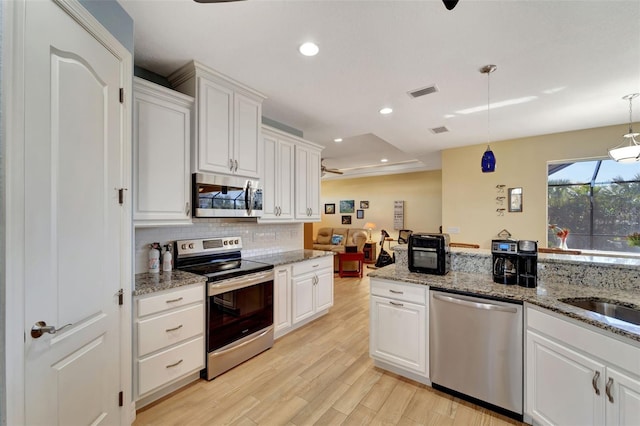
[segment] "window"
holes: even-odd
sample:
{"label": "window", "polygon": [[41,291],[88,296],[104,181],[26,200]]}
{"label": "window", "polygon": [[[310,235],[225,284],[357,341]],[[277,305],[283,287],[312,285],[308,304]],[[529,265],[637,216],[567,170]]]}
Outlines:
{"label": "window", "polygon": [[[566,245],[570,248],[590,250],[629,252],[640,253],[640,247],[629,245],[628,235],[640,232],[640,163],[623,164],[608,159],[559,164],[549,164],[548,169],[548,222],[570,230]],[[548,247],[558,247],[559,240],[551,228],[548,235]]]}

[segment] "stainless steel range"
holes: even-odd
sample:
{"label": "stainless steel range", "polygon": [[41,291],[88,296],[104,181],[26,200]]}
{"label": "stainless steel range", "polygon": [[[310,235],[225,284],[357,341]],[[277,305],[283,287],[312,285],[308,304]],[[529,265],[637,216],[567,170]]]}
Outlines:
{"label": "stainless steel range", "polygon": [[175,241],[175,269],[207,276],[207,308],[206,319],[207,349],[207,365],[201,376],[210,380],[250,358],[272,347],[274,334],[273,325],[273,265],[241,259],[242,242],[240,237],[217,238]]}

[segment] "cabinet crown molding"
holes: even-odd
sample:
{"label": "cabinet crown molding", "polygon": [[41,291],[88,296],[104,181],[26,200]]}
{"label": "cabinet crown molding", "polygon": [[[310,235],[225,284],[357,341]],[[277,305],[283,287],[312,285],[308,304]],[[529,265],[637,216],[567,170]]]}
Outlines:
{"label": "cabinet crown molding", "polygon": [[260,92],[232,78],[209,67],[197,61],[192,60],[172,73],[167,78],[171,85],[175,87],[194,77],[204,77],[215,82],[220,82],[224,84],[231,84],[236,86],[236,90],[245,95],[253,98],[261,102],[268,98],[267,96]]}

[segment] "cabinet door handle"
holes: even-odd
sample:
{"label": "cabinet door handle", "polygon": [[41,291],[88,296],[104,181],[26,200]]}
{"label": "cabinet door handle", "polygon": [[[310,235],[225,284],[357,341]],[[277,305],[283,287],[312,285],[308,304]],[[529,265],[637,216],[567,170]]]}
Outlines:
{"label": "cabinet door handle", "polygon": [[389,289],[389,292],[396,294],[403,294],[403,292],[402,291],[398,291],[391,289]]}
{"label": "cabinet door handle", "polygon": [[233,171],[234,163],[233,164],[233,159],[229,159],[229,170],[232,171]]}
{"label": "cabinet door handle", "polygon": [[236,160],[234,160],[234,171],[237,172],[238,168],[238,161]]}
{"label": "cabinet door handle", "polygon": [[171,303],[178,302],[184,299],[182,298],[184,297],[179,297],[179,298],[168,300],[167,299],[166,303]]}
{"label": "cabinet door handle", "polygon": [[190,215],[190,203],[188,202],[186,202],[185,211],[186,209],[186,214],[187,216]]}
{"label": "cabinet door handle", "polygon": [[607,382],[605,390],[607,396],[609,400],[609,402],[613,403],[614,401],[613,397],[611,393],[611,388],[613,384],[613,378],[610,377]]}
{"label": "cabinet door handle", "polygon": [[178,330],[182,328],[184,326],[181,324],[176,327],[164,330],[167,332],[170,332]]}
{"label": "cabinet door handle", "polygon": [[175,367],[183,362],[183,359],[180,359],[180,360],[173,364],[167,365],[166,368],[170,368]]}
{"label": "cabinet door handle", "polygon": [[596,371],[592,379],[592,386],[594,390],[596,395],[600,395],[600,391],[597,383],[600,376],[600,372],[598,371]]}
{"label": "cabinet door handle", "polygon": [[399,307],[405,306],[401,303],[397,303],[392,301],[389,301],[390,304],[396,306],[401,306]]}

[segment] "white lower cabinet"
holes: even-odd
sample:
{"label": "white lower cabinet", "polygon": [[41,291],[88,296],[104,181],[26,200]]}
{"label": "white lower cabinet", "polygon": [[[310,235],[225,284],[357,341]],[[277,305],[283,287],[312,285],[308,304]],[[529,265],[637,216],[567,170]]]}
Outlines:
{"label": "white lower cabinet", "polygon": [[423,383],[428,383],[428,306],[427,302],[428,286],[405,284],[373,278],[370,281],[370,355],[379,366]]}
{"label": "white lower cabinet", "polygon": [[174,390],[176,384],[183,385],[198,378],[199,372],[204,367],[205,357],[205,345],[204,326],[205,322],[204,283],[202,283],[142,296],[134,297],[134,392],[138,409]]}
{"label": "white lower cabinet", "polygon": [[527,308],[526,366],[525,412],[536,424],[553,425],[640,425],[640,348],[611,337],[606,336],[574,322],[537,309]]}
{"label": "white lower cabinet", "polygon": [[315,318],[325,313],[325,311],[333,305],[333,260],[331,256],[325,256],[323,257],[301,262],[292,265],[292,325],[297,325]]}
{"label": "white lower cabinet", "polygon": [[278,338],[290,331],[292,326],[292,303],[291,274],[291,265],[283,265],[275,267],[274,276],[274,337]]}

